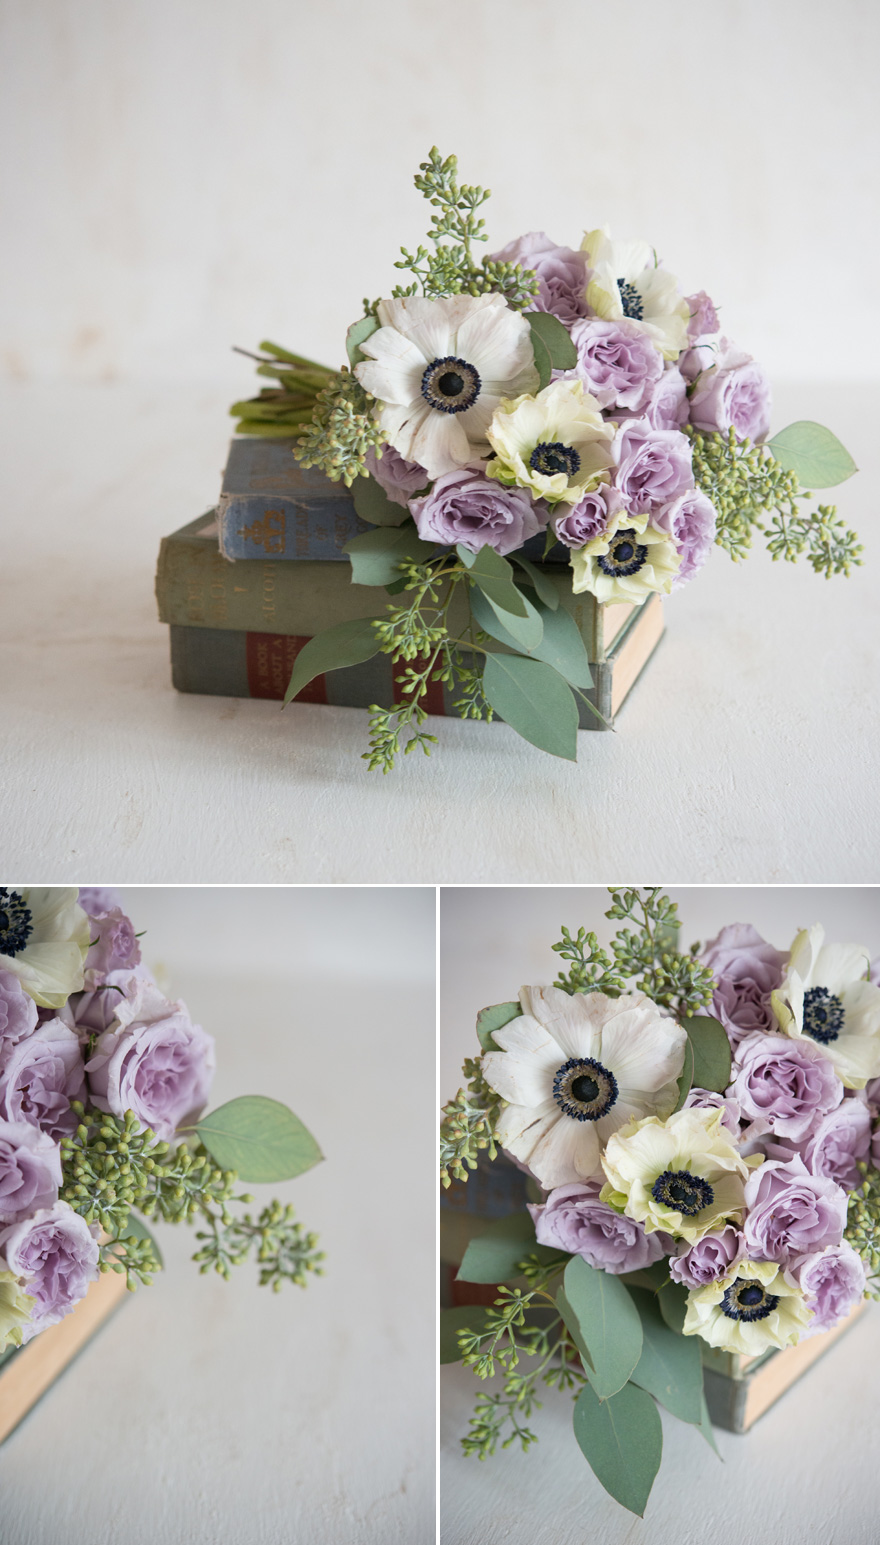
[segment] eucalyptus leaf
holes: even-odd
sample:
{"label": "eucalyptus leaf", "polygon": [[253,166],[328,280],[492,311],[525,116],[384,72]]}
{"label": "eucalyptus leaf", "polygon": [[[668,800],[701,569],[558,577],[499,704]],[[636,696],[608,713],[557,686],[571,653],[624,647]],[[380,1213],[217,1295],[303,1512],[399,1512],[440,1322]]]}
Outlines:
{"label": "eucalyptus leaf", "polygon": [[352,367],[366,358],[360,347],[380,326],[378,319],[374,315],[370,314],[361,318],[349,327],[346,334],[346,348],[349,360]]}
{"label": "eucalyptus leaf", "polygon": [[535,311],[527,313],[527,318],[532,334],[533,345],[537,334],[549,354],[553,369],[564,370],[573,369],[577,364],[577,352],[568,330],[556,316],[548,312]]}
{"label": "eucalyptus leaf", "polygon": [[365,521],[375,526],[398,527],[411,516],[407,506],[402,506],[391,501],[381,486],[371,474],[355,478],[351,491],[356,513]]}
{"label": "eucalyptus leaf", "polygon": [[629,1291],[615,1276],[592,1267],[580,1256],[573,1256],[566,1267],[563,1282],[565,1299],[574,1312],[584,1341],[589,1351],[592,1367],[585,1370],[599,1399],[606,1399],[618,1391],[627,1383],[638,1363],[642,1352],[643,1336],[640,1317]]}
{"label": "eucalyptus leaf", "polygon": [[290,681],[283,702],[288,703],[316,676],[328,671],[362,663],[379,653],[379,642],[373,624],[381,618],[357,618],[334,626],[310,639],[302,648],[296,658]]}
{"label": "eucalyptus leaf", "polygon": [[155,1256],[160,1267],[164,1269],[164,1260],[158,1244],[154,1236],[139,1216],[133,1212],[130,1212],[121,1230],[120,1237],[131,1235],[137,1239],[150,1241]]}
{"label": "eucalyptus leaf", "polygon": [[487,1284],[503,1283],[516,1277],[518,1264],[531,1255],[535,1255],[543,1265],[566,1259],[560,1252],[537,1245],[532,1217],[525,1211],[497,1220],[488,1226],[485,1232],[469,1243],[457,1275],[457,1280]]}
{"label": "eucalyptus leaf", "polygon": [[715,1439],[710,1416],[704,1393],[701,1404],[701,1418],[699,1429],[701,1435],[720,1459],[721,1457]]}
{"label": "eucalyptus leaf", "polygon": [[480,1011],[477,1017],[476,1025],[477,1035],[484,1052],[500,1050],[493,1037],[495,1031],[500,1029],[517,1017],[521,1016],[522,1010],[519,1002],[510,1001],[504,1003],[490,1006]]}
{"label": "eucalyptus leaf", "polygon": [[481,628],[491,636],[516,651],[533,651],[540,647],[543,636],[543,621],[537,609],[527,598],[522,597],[527,611],[524,619],[502,609],[476,586],[470,592],[469,599],[473,616]]}
{"label": "eucalyptus leaf", "polygon": [[782,467],[795,473],[804,488],[828,488],[844,482],[858,470],[854,461],[842,444],[830,430],[812,421],[797,421],[775,435],[767,444],[767,448]]}
{"label": "eucalyptus leaf", "polygon": [[688,1294],[687,1290],[682,1284],[670,1281],[659,1290],[657,1298],[661,1314],[670,1330],[680,1335],[683,1328],[687,1307]]}
{"label": "eucalyptus leaf", "polygon": [[526,574],[530,580],[540,600],[552,611],[558,610],[559,602],[559,593],[557,588],[543,572],[529,561],[518,555],[514,555],[513,560]]}
{"label": "eucalyptus leaf", "polygon": [[593,1360],[583,1335],[577,1315],[567,1298],[563,1287],[558,1287],[556,1294],[556,1305],[580,1355],[585,1372],[594,1368]]}
{"label": "eucalyptus leaf", "polygon": [[683,1068],[678,1080],[678,1098],[675,1111],[682,1109],[694,1082],[694,1049],[689,1037],[685,1044]]}
{"label": "eucalyptus leaf", "polygon": [[477,554],[468,554],[468,562],[463,555],[468,551],[460,546],[455,549],[469,570],[469,577],[493,603],[503,611],[522,618],[528,617],[529,613],[525,599],[513,583],[513,571],[511,565],[486,544]]}
{"label": "eucalyptus leaf", "polygon": [[[527,649],[528,655],[550,665],[574,687],[589,687],[592,683],[589,661],[582,637],[572,616],[561,606],[555,613],[536,599],[534,608],[542,624],[542,635],[537,643]],[[479,592],[473,591],[470,598],[472,612],[480,627],[500,642],[516,650],[525,649],[524,645],[514,635],[505,617],[499,619],[497,609],[493,608],[494,617]]]}
{"label": "eucalyptus leaf", "polygon": [[[538,384],[537,391],[541,391],[549,385],[552,377],[552,360],[549,350],[538,332],[533,327],[531,339],[533,348],[534,362],[538,375]],[[537,313],[530,313],[529,321]]]}
{"label": "eucalyptus leaf", "polygon": [[668,1260],[664,1257],[643,1268],[630,1272],[619,1274],[618,1280],[628,1286],[632,1285],[646,1288],[655,1293],[669,1279]]}
{"label": "eucalyptus leaf", "polygon": [[260,1095],[235,1098],[203,1118],[196,1124],[196,1131],[204,1146],[222,1169],[236,1171],[240,1180],[247,1182],[276,1182],[293,1178],[317,1164],[323,1156],[315,1140],[295,1114],[280,1102]]}
{"label": "eucalyptus leaf", "polygon": [[575,1437],[590,1466],[600,1483],[613,1498],[632,1513],[642,1517],[662,1458],[662,1426],[656,1406],[649,1394],[629,1382],[614,1396],[601,1402],[589,1384],[584,1387],[575,1404],[573,1420]]}
{"label": "eucalyptus leaf", "polygon": [[731,1048],[728,1036],[722,1024],[710,1016],[699,1015],[692,1017],[684,1017],[680,1022],[686,1031],[693,1052],[693,1068],[692,1083],[694,1087],[722,1093],[729,1086],[731,1075]]}
{"label": "eucalyptus leaf", "polygon": [[680,1335],[672,1331],[663,1318],[655,1294],[636,1288],[631,1291],[642,1323],[643,1337],[642,1353],[631,1380],[652,1395],[671,1413],[687,1423],[699,1425],[702,1419],[703,1377],[699,1338]]}
{"label": "eucalyptus leaf", "polygon": [[486,658],[482,681],[484,694],[492,707],[517,733],[543,751],[567,760],[576,761],[578,712],[571,690],[561,675],[542,661],[521,656],[490,653]]}
{"label": "eucalyptus leaf", "polygon": [[477,1333],[483,1332],[489,1310],[488,1306],[458,1306],[440,1310],[440,1355],[439,1360],[441,1364],[453,1363],[461,1360],[462,1354],[458,1344],[457,1335],[459,1330],[469,1329]]}
{"label": "eucalyptus leaf", "polygon": [[352,583],[370,586],[383,586],[399,578],[398,565],[404,558],[422,562],[434,553],[436,546],[420,539],[412,522],[400,527],[381,526],[352,538],[342,550],[351,558]]}

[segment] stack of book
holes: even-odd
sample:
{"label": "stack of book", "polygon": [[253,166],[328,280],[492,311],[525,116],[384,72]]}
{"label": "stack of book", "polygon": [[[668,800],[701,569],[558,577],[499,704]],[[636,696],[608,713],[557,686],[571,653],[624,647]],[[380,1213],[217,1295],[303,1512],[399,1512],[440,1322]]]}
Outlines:
{"label": "stack of book", "polygon": [[[292,454],[294,439],[243,437],[232,440],[218,505],[161,541],[156,584],[160,621],[170,625],[172,682],[179,692],[282,700],[297,654],[310,637],[339,622],[382,614],[388,598],[384,589],[353,584],[344,546],[369,526],[358,517],[350,492],[316,471],[303,469]],[[641,605],[599,605],[590,594],[572,595],[566,549],[559,546],[542,563],[585,639],[594,683],[587,695],[607,721],[611,722],[664,632],[661,600],[656,594]],[[315,678],[299,695],[297,701],[365,708],[375,703],[388,706],[400,699],[399,673],[385,654],[367,662]],[[455,691],[434,683],[424,704],[430,713],[453,716]],[[604,728],[602,721],[581,704],[581,728]]]}

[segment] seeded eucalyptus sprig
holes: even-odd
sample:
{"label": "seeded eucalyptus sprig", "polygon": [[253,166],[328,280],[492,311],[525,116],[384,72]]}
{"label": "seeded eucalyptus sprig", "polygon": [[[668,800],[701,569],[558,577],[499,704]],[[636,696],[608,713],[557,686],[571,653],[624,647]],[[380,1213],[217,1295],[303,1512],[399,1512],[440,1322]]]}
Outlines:
{"label": "seeded eucalyptus sprig", "polygon": [[849,1194],[847,1224],[844,1237],[861,1257],[869,1278],[866,1294],[875,1299],[880,1299],[880,1284],[877,1279],[880,1275],[880,1170],[863,1162],[859,1162],[857,1167],[862,1178],[861,1184]]}
{"label": "seeded eucalyptus sprig", "polygon": [[453,1179],[467,1180],[467,1171],[477,1168],[479,1154],[487,1150],[490,1160],[496,1157],[495,1127],[504,1103],[483,1078],[480,1060],[467,1058],[464,1062],[462,1071],[467,1083],[467,1089],[460,1089],[455,1098],[444,1106],[440,1132],[440,1176],[442,1185],[447,1189]]}
{"label": "seeded eucalyptus sprig", "polygon": [[369,450],[383,443],[384,435],[373,419],[374,400],[364,389],[350,370],[344,367],[331,375],[326,385],[318,392],[311,420],[299,440],[295,454],[303,467],[319,467],[332,482],[343,481],[349,488],[356,477],[366,475],[365,456]]}
{"label": "seeded eucalyptus sprig", "polygon": [[711,971],[696,959],[696,946],[686,955],[677,950],[678,923],[677,906],[658,887],[610,889],[612,905],[604,915],[612,920],[632,921],[636,928],[619,930],[611,944],[611,957],[599,947],[596,935],[581,928],[575,938],[563,926],[562,939],[551,948],[572,964],[567,974],[559,974],[554,985],[571,994],[600,990],[614,997],[625,991],[630,981],[654,1001],[682,1016],[693,1014],[711,1001],[715,983]]}

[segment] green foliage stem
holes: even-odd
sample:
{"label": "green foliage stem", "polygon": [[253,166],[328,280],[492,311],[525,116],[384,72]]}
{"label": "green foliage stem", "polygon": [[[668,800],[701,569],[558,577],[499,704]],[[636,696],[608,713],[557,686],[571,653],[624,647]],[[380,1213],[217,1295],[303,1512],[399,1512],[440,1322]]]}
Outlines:
{"label": "green foliage stem", "polygon": [[440,1179],[446,1189],[453,1179],[467,1180],[467,1169],[476,1169],[479,1153],[487,1150],[491,1160],[496,1158],[495,1127],[504,1102],[487,1084],[482,1074],[480,1059],[468,1059],[464,1062],[462,1071],[468,1087],[459,1090],[455,1098],[444,1106],[440,1132]]}
{"label": "green foliage stem", "polygon": [[267,341],[260,344],[260,355],[237,347],[235,351],[257,361],[257,374],[275,380],[276,386],[262,388],[256,397],[235,402],[228,411],[239,420],[235,427],[237,433],[271,437],[298,435],[313,416],[318,395],[331,381],[336,372]]}
{"label": "green foliage stem", "polygon": [[676,948],[678,929],[677,907],[658,887],[609,889],[613,904],[605,914],[609,919],[632,921],[635,929],[621,929],[611,943],[611,956],[599,948],[596,935],[580,929],[574,939],[566,928],[562,928],[562,939],[551,948],[571,963],[568,973],[559,973],[555,985],[570,994],[599,990],[615,997],[626,990],[629,981],[654,1001],[682,1016],[693,1014],[710,1002],[715,985],[711,971],[696,959],[696,946],[686,955]]}

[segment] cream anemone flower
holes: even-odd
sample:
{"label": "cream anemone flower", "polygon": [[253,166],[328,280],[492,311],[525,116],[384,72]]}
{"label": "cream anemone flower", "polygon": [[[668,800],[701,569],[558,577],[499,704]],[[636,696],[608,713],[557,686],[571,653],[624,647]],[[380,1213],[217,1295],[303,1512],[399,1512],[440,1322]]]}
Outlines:
{"label": "cream anemone flower", "polygon": [[499,404],[488,430],[488,440],[496,454],[486,467],[486,475],[504,483],[528,488],[535,499],[543,498],[550,504],[577,504],[614,462],[610,448],[617,426],[603,419],[598,401],[586,391],[580,379],[563,377],[552,382],[535,396],[525,395]]}
{"label": "cream anemone flower", "polygon": [[586,293],[588,304],[596,315],[606,320],[627,318],[646,334],[665,359],[675,360],[688,343],[689,304],[679,292],[677,278],[659,265],[653,249],[644,241],[612,241],[609,229],[605,227],[586,233],[581,246],[588,256],[590,275]]}
{"label": "cream anemone flower", "polygon": [[700,1336],[712,1347],[755,1358],[771,1348],[780,1349],[797,1343],[813,1317],[802,1291],[776,1262],[739,1260],[726,1275],[703,1287],[689,1292],[683,1334]]}
{"label": "cream anemone flower", "polygon": [[592,592],[599,602],[631,602],[639,605],[651,592],[669,594],[681,564],[681,557],[670,535],[649,524],[649,515],[620,510],[612,517],[604,531],[584,546],[570,553],[573,593]]}
{"label": "cream anemone flower", "polygon": [[771,993],[771,1005],[783,1033],[793,1038],[810,1040],[830,1060],[846,1088],[862,1089],[868,1080],[880,1076],[880,989],[866,979],[870,968],[869,952],[862,946],[851,944],[824,944],[824,928],[819,924],[799,932],[793,943],[785,975],[779,988]]}
{"label": "cream anemone flower", "polygon": [[36,1299],[25,1292],[19,1279],[10,1271],[0,1270],[0,1354],[9,1347],[22,1345],[23,1330],[30,1322]]}
{"label": "cream anemone flower", "polygon": [[381,326],[359,346],[368,358],[353,368],[362,385],[379,403],[376,416],[387,440],[404,459],[422,465],[431,480],[489,454],[486,431],[501,398],[532,390],[539,384],[529,326],[523,315],[509,308],[501,294],[489,293],[476,296],[460,295],[436,298],[410,297],[380,301],[377,314]]}
{"label": "cream anemone flower", "polygon": [[677,1100],[677,1083],[684,1061],[686,1032],[642,993],[623,994],[615,1000],[599,992],[570,995],[554,987],[524,987],[519,995],[523,1013],[493,1034],[502,1051],[485,1053],[481,1063],[489,1085],[508,1102],[496,1126],[499,1144],[528,1166],[546,1190],[588,1179],[600,1171],[602,1148],[616,1130],[631,1119],[651,1114],[669,1115]]}
{"label": "cream anemone flower", "polygon": [[723,1124],[724,1109],[689,1108],[676,1112],[664,1122],[654,1117],[633,1121],[609,1139],[601,1162],[608,1182],[602,1189],[601,1199],[643,1225],[647,1233],[660,1230],[693,1244],[709,1231],[741,1220],[745,1206],[744,1186],[749,1170]]}
{"label": "cream anemone flower", "polygon": [[83,964],[90,945],[90,921],[78,902],[78,888],[24,888],[20,890],[0,889],[0,968],[17,976],[23,988],[39,1006],[62,1009],[70,994],[83,989]]}

